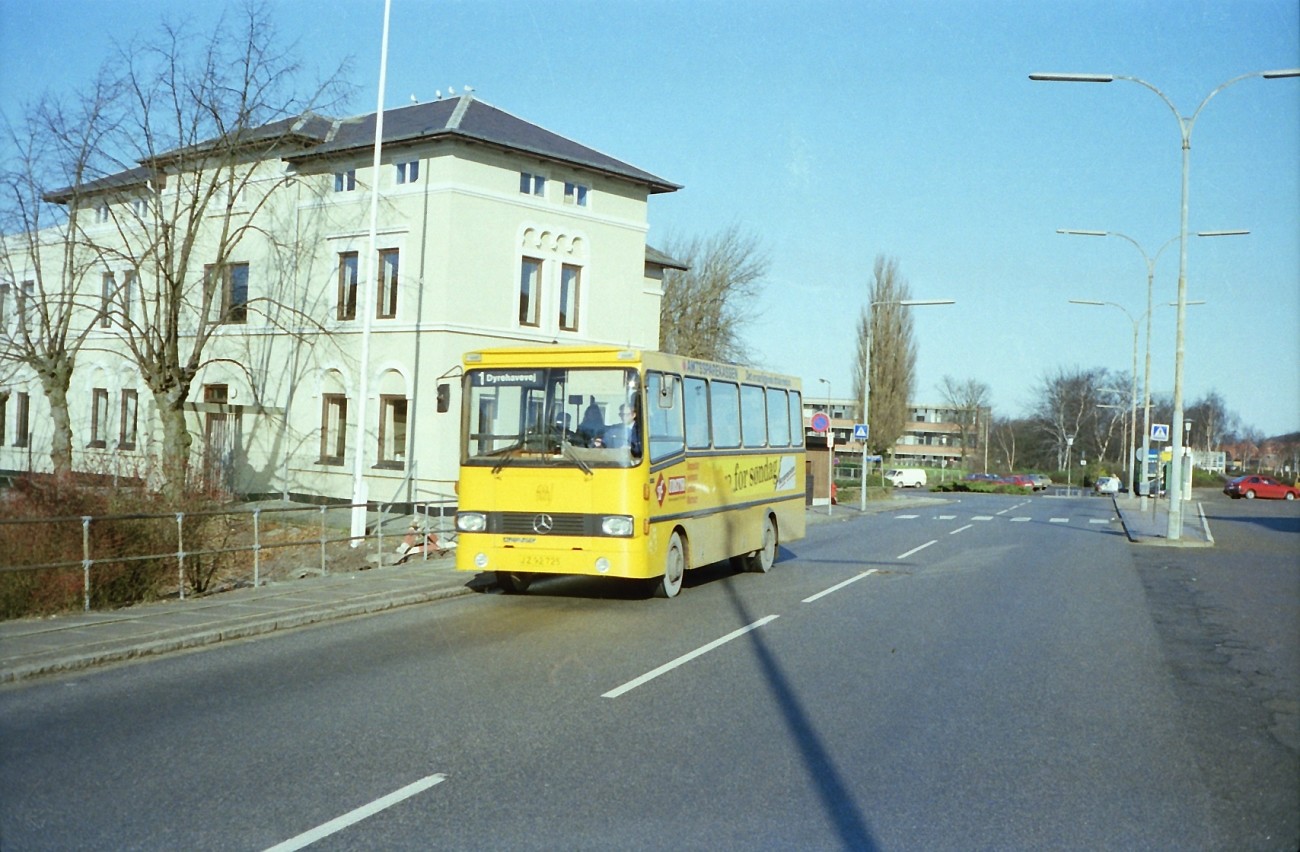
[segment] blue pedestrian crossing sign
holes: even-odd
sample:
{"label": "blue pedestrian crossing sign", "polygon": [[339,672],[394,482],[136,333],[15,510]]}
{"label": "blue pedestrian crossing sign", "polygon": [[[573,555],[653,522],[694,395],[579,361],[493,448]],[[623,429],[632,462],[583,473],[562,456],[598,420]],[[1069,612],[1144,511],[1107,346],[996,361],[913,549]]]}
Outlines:
{"label": "blue pedestrian crossing sign", "polygon": [[854,425],[853,436],[854,440],[863,441],[867,440],[868,436],[868,425],[859,423]]}
{"label": "blue pedestrian crossing sign", "polygon": [[1169,441],[1169,425],[1156,423],[1151,425],[1151,440],[1156,441]]}

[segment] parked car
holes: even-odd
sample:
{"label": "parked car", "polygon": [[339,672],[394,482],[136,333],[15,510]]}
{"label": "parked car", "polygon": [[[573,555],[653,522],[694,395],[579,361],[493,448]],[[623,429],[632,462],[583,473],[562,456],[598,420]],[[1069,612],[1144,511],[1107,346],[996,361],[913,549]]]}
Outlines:
{"label": "parked car", "polygon": [[1042,474],[1028,474],[1029,477],[1034,483],[1035,490],[1045,490],[1054,483],[1049,476]]}
{"label": "parked car", "polygon": [[989,473],[974,472],[967,474],[964,478],[965,481],[978,482],[989,482],[994,483],[998,482],[1000,478],[995,474]]}
{"label": "parked car", "polygon": [[1235,499],[1241,498],[1252,499],[1256,498],[1293,500],[1300,496],[1300,488],[1282,483],[1264,475],[1247,475],[1230,480],[1224,487],[1224,493]]}
{"label": "parked car", "polygon": [[891,469],[885,471],[884,477],[890,481],[895,488],[909,487],[922,488],[927,485],[927,476],[925,471],[920,469]]}
{"label": "parked car", "polygon": [[1121,482],[1119,478],[1112,476],[1102,476],[1097,478],[1094,485],[1095,493],[1111,495],[1118,494],[1121,488]]}
{"label": "parked car", "polygon": [[1001,478],[1001,482],[1004,484],[1028,489],[1032,491],[1036,489],[1036,484],[1030,476],[1022,474],[1011,474]]}

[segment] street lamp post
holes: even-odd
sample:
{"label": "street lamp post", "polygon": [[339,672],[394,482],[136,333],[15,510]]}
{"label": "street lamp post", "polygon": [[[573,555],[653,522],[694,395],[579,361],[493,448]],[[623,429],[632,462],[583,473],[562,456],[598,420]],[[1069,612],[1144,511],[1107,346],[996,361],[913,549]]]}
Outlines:
{"label": "street lamp post", "polygon": [[1254,78],[1274,79],[1300,77],[1300,68],[1246,73],[1224,82],[1205,96],[1190,117],[1184,117],[1170,99],[1156,86],[1140,78],[1122,75],[1033,73],[1028,76],[1032,81],[1106,83],[1121,80],[1137,83],[1157,95],[1171,110],[1179,125],[1182,143],[1181,196],[1179,243],[1180,249],[1177,310],[1172,435],[1171,494],[1167,533],[1167,540],[1180,540],[1182,531],[1183,399],[1184,337],[1186,307],[1187,267],[1188,201],[1191,132],[1202,110],[1214,96],[1227,87],[1243,80]]}
{"label": "street lamp post", "polygon": [[860,494],[860,511],[865,513],[867,497],[866,473],[870,427],[869,413],[873,322],[873,312],[876,307],[882,305],[896,305],[905,307],[945,305],[954,304],[955,300],[947,299],[919,300],[909,299],[905,300],[887,300],[868,303],[866,319],[867,336],[863,369],[863,389],[862,394],[863,424],[867,426],[868,437],[862,441],[861,459],[862,475]]}
{"label": "street lamp post", "polygon": [[[1150,452],[1151,406],[1150,378],[1151,374],[1151,340],[1153,315],[1153,286],[1155,266],[1162,252],[1180,238],[1175,236],[1166,241],[1153,255],[1149,255],[1135,239],[1123,233],[1110,231],[1071,229],[1057,229],[1057,234],[1102,237],[1111,236],[1121,238],[1133,245],[1142,256],[1147,270],[1147,302],[1145,340],[1145,358],[1143,382],[1143,403],[1142,478],[1141,509],[1147,508],[1148,490],[1147,468]],[[1198,231],[1196,237],[1214,237],[1248,235],[1250,231],[1241,229]]]}
{"label": "street lamp post", "polygon": [[[1129,412],[1131,416],[1127,437],[1128,441],[1126,449],[1127,459],[1126,467],[1129,472],[1129,498],[1132,499],[1135,493],[1136,470],[1133,464],[1136,442],[1137,376],[1136,378],[1139,324],[1142,318],[1134,318],[1129,311],[1117,303],[1087,300],[1069,299],[1071,304],[1115,307],[1123,312],[1133,324],[1133,345],[1130,401]],[[1145,475],[1145,454],[1144,456],[1144,477]]]}
{"label": "street lamp post", "polygon": [[834,442],[833,421],[831,415],[831,382],[823,377],[817,380],[826,385],[827,444],[828,456],[828,516],[833,515],[834,495]]}

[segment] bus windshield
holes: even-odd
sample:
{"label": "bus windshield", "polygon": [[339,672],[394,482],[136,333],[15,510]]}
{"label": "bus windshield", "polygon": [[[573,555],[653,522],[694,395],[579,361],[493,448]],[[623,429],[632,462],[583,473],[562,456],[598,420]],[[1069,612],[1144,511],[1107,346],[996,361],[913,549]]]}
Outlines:
{"label": "bus windshield", "polygon": [[635,369],[530,367],[526,368],[474,369],[467,371],[465,382],[467,424],[463,431],[462,464],[499,466],[516,465],[572,466],[588,470],[593,467],[627,467],[639,464],[642,454],[639,379]]}

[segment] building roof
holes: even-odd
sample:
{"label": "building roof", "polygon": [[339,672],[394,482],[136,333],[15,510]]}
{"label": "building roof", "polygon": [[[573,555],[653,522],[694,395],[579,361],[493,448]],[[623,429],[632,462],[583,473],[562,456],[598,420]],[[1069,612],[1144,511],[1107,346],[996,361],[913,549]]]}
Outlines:
{"label": "building roof", "polygon": [[[647,187],[651,193],[673,192],[682,187],[508,113],[467,94],[460,96],[385,110],[382,145],[395,146],[445,138],[493,146],[618,177]],[[281,156],[293,164],[319,158],[333,158],[374,148],[376,112],[342,119],[307,113],[271,122],[243,132],[241,143],[251,144],[277,140],[299,146],[300,150]],[[200,153],[216,146],[212,141],[161,154],[131,169],[49,193],[46,197],[55,202],[68,201],[75,195],[144,184],[155,171],[151,164],[163,165],[168,160],[186,153]]]}
{"label": "building roof", "polygon": [[689,269],[688,265],[671,257],[647,244],[646,247],[646,262],[660,266],[665,268],[685,271]]}
{"label": "building roof", "polygon": [[[453,138],[536,155],[541,158],[586,168],[647,186],[652,193],[671,192],[682,187],[640,169],[519,118],[467,94],[456,97],[385,110],[382,142],[386,146],[414,143],[440,138]],[[295,162],[371,149],[374,145],[376,112],[336,121],[323,141],[285,159]]]}

